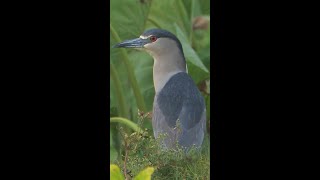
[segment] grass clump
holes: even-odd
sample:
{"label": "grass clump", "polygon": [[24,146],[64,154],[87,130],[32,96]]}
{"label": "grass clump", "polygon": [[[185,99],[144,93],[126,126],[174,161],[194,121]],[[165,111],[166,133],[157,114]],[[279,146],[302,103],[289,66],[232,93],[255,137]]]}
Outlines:
{"label": "grass clump", "polygon": [[154,167],[155,171],[152,175],[152,179],[166,180],[171,179],[210,179],[210,151],[209,138],[205,137],[203,144],[201,148],[202,149],[192,148],[187,152],[180,148],[172,150],[164,150],[159,145],[161,138],[155,140],[153,136],[146,128],[143,132],[135,132],[129,135],[120,128],[120,133],[122,137],[122,143],[123,155],[121,159],[114,162],[121,167],[122,171],[127,179],[130,179],[141,171],[147,167]]}

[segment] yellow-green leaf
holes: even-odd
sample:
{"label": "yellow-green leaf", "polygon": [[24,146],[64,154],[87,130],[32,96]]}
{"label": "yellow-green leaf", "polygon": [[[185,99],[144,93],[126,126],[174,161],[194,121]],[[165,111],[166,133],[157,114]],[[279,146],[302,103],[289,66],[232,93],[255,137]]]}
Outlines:
{"label": "yellow-green leaf", "polygon": [[134,179],[135,180],[151,180],[151,175],[153,174],[154,170],[154,168],[152,167],[147,167],[147,168],[140,172]]}
{"label": "yellow-green leaf", "polygon": [[110,180],[124,180],[124,178],[122,174],[121,173],[120,169],[117,165],[111,164],[110,165]]}

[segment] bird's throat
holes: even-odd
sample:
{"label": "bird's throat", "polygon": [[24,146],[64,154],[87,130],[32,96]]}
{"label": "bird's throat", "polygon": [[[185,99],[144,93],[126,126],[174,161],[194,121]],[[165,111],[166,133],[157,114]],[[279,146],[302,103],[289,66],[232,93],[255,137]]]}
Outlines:
{"label": "bird's throat", "polygon": [[[153,78],[155,90],[156,93],[160,92],[161,90],[171,77],[176,74],[180,72],[186,72],[186,66],[184,62],[184,59],[177,59],[177,57],[172,58],[174,59],[168,58],[158,58],[154,57],[153,76]],[[167,61],[168,62],[163,62],[163,61]]]}
{"label": "bird's throat", "polygon": [[186,64],[185,59],[183,53],[179,48],[174,41],[170,41],[164,40],[159,39],[159,43],[154,45],[150,45],[146,48],[147,52],[154,58],[153,75],[154,85],[156,93],[160,92],[161,90],[170,78],[174,75],[180,72],[186,72]]}

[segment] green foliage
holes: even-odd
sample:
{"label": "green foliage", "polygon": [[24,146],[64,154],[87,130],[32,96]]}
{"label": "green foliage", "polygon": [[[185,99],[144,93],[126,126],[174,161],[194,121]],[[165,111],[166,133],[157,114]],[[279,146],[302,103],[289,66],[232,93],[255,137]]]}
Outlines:
{"label": "green foliage", "polygon": [[122,145],[125,150],[125,155],[121,158],[123,159],[113,162],[126,170],[127,174],[124,174],[128,177],[138,174],[140,170],[150,166],[155,168],[153,175],[153,179],[161,179],[165,180],[170,179],[209,179],[210,165],[210,156],[209,141],[207,136],[201,149],[193,148],[187,152],[184,151],[178,147],[174,150],[164,150],[159,147],[159,142],[163,138],[155,139],[149,134],[147,129],[143,132],[135,132],[129,135],[122,130],[120,131],[122,135],[123,141]]}
{"label": "green foliage", "polygon": [[[124,176],[123,175],[120,171],[120,169],[117,165],[113,164],[110,164],[110,179],[113,180],[124,180]],[[147,168],[141,171],[134,179],[135,180],[151,180],[151,176],[154,171],[154,168],[152,167],[147,167]]]}

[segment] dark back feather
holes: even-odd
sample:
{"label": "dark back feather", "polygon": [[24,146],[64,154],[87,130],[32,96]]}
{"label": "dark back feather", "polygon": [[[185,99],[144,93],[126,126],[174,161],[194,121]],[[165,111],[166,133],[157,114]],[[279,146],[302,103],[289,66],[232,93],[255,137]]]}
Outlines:
{"label": "dark back feather", "polygon": [[175,127],[178,119],[179,119],[183,129],[189,129],[195,126],[200,120],[205,108],[204,100],[200,92],[195,84],[191,78],[188,74],[184,72],[180,72],[171,77],[157,96],[157,101],[159,108],[165,117],[167,123],[171,128]]}

